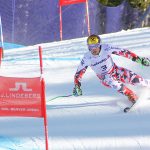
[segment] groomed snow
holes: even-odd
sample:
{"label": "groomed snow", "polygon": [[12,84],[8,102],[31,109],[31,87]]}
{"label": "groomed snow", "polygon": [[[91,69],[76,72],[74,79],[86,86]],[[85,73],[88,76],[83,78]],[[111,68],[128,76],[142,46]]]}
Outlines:
{"label": "groomed snow", "polygon": [[[59,98],[52,101],[48,101],[57,96],[72,94],[74,75],[81,58],[87,50],[86,43],[86,38],[81,38],[57,42],[40,44],[43,48],[44,77],[46,82],[46,89],[47,111],[48,119],[49,141],[49,150],[150,150],[150,100],[147,98],[150,97],[149,90],[139,87],[128,86],[135,91],[140,97],[137,107],[131,112],[126,115],[123,111],[124,107],[130,105],[127,98],[113,90],[102,86],[97,78],[90,68],[88,69],[83,78],[82,83],[83,96],[77,97],[71,97]],[[43,119],[35,118],[7,117],[0,117],[0,150],[45,150],[45,145],[44,136]],[[5,50],[4,59],[0,71],[0,76],[25,77],[34,77],[40,75],[38,55],[38,45],[22,48]],[[116,33],[101,35],[103,43],[108,43],[129,49],[137,54],[141,56],[150,57],[150,28],[141,28],[132,30],[123,31]],[[123,66],[136,72],[145,78],[149,78],[150,72],[150,67],[142,67],[138,64],[122,57],[113,56],[114,60],[118,65]]]}

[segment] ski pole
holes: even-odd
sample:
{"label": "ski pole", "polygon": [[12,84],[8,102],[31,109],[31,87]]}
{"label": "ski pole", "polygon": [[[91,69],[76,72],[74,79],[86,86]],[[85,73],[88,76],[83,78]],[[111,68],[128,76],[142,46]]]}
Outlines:
{"label": "ski pole", "polygon": [[58,98],[69,97],[74,96],[72,94],[70,95],[65,95],[57,96],[53,98],[48,100],[47,102],[54,100]]}

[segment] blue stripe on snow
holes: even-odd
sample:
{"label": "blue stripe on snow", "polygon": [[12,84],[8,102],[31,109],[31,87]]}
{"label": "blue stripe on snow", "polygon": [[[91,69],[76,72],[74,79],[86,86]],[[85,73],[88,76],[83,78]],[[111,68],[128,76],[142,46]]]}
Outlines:
{"label": "blue stripe on snow", "polygon": [[4,45],[4,49],[6,50],[15,49],[13,48],[17,48],[26,47],[23,45],[16,44],[12,43],[8,43],[7,42],[3,43]]}
{"label": "blue stripe on snow", "polygon": [[[44,145],[45,143],[43,139],[42,143],[43,142],[42,148],[40,144],[39,146],[38,143],[37,143],[32,139],[34,138],[22,138],[18,137],[20,138],[8,137],[0,136],[0,150],[28,150],[26,149],[31,150],[43,150],[45,149],[45,145]],[[28,142],[29,140],[30,142],[30,143]]]}

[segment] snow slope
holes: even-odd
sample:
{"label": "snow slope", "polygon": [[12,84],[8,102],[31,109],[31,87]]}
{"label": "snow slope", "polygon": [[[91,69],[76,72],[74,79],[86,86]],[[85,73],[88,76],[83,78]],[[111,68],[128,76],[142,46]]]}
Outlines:
{"label": "snow slope", "polygon": [[[43,48],[44,76],[46,83],[47,112],[48,118],[49,142],[49,149],[52,150],[139,150],[150,150],[150,121],[149,117],[150,113],[150,100],[147,99],[150,96],[149,91],[141,87],[134,87],[129,85],[129,87],[136,91],[140,98],[139,103],[134,111],[127,114],[123,113],[123,108],[130,104],[126,98],[111,89],[102,86],[97,78],[90,68],[88,69],[83,78],[82,82],[83,96],[79,97],[71,97],[59,98],[52,101],[48,101],[57,96],[72,94],[74,73],[75,73],[78,65],[83,55],[87,50],[86,43],[86,38],[82,38],[78,39],[74,39],[65,41],[41,44]],[[36,118],[0,117],[0,150],[45,150],[45,145],[44,136],[43,119]],[[0,71],[0,76],[30,77],[40,76],[38,54],[38,45],[28,47],[16,49],[6,50],[5,55]],[[104,35],[101,36],[103,43],[108,43],[129,49],[141,56],[150,57],[149,46],[150,48],[150,28],[145,28],[141,29],[137,29]],[[121,66],[131,69],[145,78],[149,78],[150,70],[148,67],[143,67],[127,59],[117,56],[113,56],[115,62]]]}

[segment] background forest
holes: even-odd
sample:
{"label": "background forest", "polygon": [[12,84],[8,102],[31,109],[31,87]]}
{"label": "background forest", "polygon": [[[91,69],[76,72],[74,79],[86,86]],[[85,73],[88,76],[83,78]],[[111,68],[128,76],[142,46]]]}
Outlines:
{"label": "background forest", "polygon": [[[142,10],[146,10],[150,4],[150,0],[128,0],[128,1],[132,7],[141,9]],[[116,6],[122,3],[124,0],[96,0],[99,2],[104,5],[109,6],[113,6],[111,7]]]}

